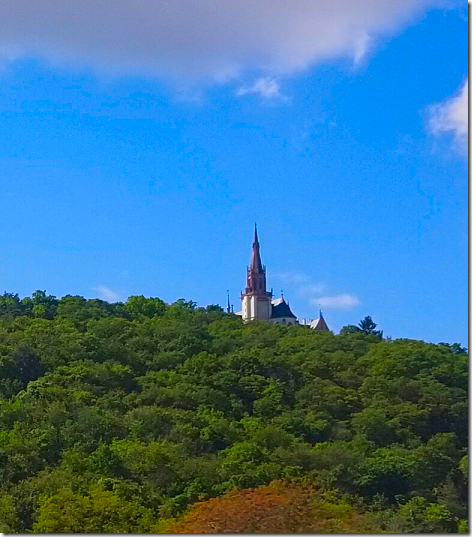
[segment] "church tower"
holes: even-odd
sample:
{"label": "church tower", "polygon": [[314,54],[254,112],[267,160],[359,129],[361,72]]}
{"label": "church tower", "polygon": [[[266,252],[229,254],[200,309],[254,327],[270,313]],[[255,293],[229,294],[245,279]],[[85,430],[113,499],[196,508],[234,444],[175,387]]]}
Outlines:
{"label": "church tower", "polygon": [[245,292],[241,294],[242,306],[242,317],[244,321],[254,320],[256,319],[269,321],[272,316],[272,293],[266,291],[266,270],[261,261],[260,248],[257,231],[257,225],[255,225],[251,262],[247,270],[247,282]]}

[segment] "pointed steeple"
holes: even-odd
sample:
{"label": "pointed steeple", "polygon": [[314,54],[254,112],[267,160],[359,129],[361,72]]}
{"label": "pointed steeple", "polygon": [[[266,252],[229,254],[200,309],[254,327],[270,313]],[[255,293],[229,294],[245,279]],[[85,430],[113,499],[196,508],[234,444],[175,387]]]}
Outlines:
{"label": "pointed steeple", "polygon": [[229,290],[227,290],[227,313],[230,313],[231,312],[230,299]]}
{"label": "pointed steeple", "polygon": [[252,247],[251,261],[247,271],[247,282],[245,294],[249,295],[270,296],[266,289],[266,275],[264,266],[262,264],[260,253],[260,248],[257,230],[257,224],[255,224],[254,231],[254,237]]}
{"label": "pointed steeple", "polygon": [[263,272],[263,268],[260,255],[260,248],[257,231],[257,223],[255,223],[254,234],[254,238],[252,248],[252,252],[250,268],[251,271],[259,272]]}

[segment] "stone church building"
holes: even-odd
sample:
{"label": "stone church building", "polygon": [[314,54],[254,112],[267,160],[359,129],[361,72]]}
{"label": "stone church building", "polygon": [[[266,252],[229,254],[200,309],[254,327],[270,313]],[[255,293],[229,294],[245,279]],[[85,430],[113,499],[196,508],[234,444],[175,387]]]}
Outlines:
{"label": "stone church building", "polygon": [[[250,266],[247,269],[247,279],[245,292],[241,294],[242,310],[236,314],[242,316],[244,321],[261,320],[287,325],[299,324],[297,318],[291,310],[289,304],[283,297],[274,299],[272,291],[267,291],[266,276],[266,267],[261,263],[260,247],[257,230],[257,226],[255,226]],[[328,325],[324,319],[320,309],[320,315],[318,319],[312,321],[308,324],[304,324],[315,330],[322,331],[329,331]]]}

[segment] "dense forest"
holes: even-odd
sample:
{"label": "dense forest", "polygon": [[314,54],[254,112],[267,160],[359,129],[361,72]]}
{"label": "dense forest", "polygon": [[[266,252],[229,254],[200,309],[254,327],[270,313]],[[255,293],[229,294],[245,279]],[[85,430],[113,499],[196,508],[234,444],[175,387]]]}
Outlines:
{"label": "dense forest", "polygon": [[317,332],[302,326],[289,327],[261,322],[242,323],[237,316],[224,313],[219,306],[197,307],[195,303],[181,300],[169,305],[159,299],[133,295],[123,304],[69,295],[59,299],[40,291],[25,299],[6,292],[0,299],[0,531],[7,532],[278,532],[467,532],[468,361],[466,351],[461,345],[385,338],[370,319],[343,329],[339,335]]}

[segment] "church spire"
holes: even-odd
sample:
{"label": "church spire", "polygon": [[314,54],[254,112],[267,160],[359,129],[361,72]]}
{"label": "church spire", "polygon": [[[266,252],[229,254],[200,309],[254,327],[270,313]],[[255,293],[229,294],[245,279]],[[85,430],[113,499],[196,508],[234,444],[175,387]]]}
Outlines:
{"label": "church spire", "polygon": [[254,234],[254,238],[252,248],[252,252],[250,270],[256,272],[263,272],[263,268],[260,255],[260,248],[257,231],[257,223],[255,223]]}
{"label": "church spire", "polygon": [[254,231],[254,237],[252,247],[251,262],[247,272],[247,282],[245,294],[252,295],[268,295],[266,288],[266,278],[265,269],[261,262],[260,249],[257,230],[257,224],[255,224]]}

